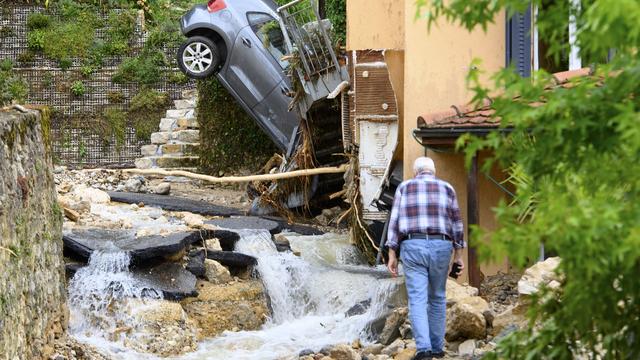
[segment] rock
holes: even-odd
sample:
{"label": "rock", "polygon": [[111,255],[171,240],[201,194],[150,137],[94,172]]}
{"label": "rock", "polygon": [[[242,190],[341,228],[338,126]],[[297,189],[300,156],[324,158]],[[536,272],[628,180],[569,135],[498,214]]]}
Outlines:
{"label": "rock", "polygon": [[460,300],[470,297],[474,296],[478,296],[478,289],[467,284],[462,285],[451,279],[447,279],[446,286],[446,290],[447,308],[453,305]]}
{"label": "rock", "polygon": [[378,342],[384,345],[389,345],[394,340],[400,336],[399,327],[404,323],[407,318],[408,313],[408,309],[406,307],[404,308],[395,309],[387,318],[383,329],[378,338]]}
{"label": "rock", "polygon": [[149,144],[151,145],[143,145],[141,148],[141,155],[144,156],[153,156],[157,155],[158,146],[153,144]]}
{"label": "rock", "polygon": [[222,284],[230,282],[232,279],[228,269],[223,266],[218,262],[214,260],[209,259],[205,259],[204,263],[205,269],[205,276],[208,281],[215,284]]}
{"label": "rock", "polygon": [[205,263],[205,256],[204,251],[191,251],[189,254],[189,260],[187,265],[185,269],[198,277],[204,277],[206,271],[204,261]]}
{"label": "rock", "polygon": [[163,297],[169,300],[179,300],[188,297],[197,295],[196,286],[196,278],[193,274],[186,270],[181,265],[174,263],[162,263],[160,265],[148,268],[137,268],[132,271],[134,275],[142,284],[145,288],[152,289],[156,289],[162,291]]}
{"label": "rock", "polygon": [[474,339],[470,339],[461,343],[458,347],[458,355],[461,356],[473,356],[476,348],[476,342]]}
{"label": "rock", "polygon": [[405,349],[399,352],[394,358],[394,360],[411,360],[415,354],[417,349],[413,348],[405,348]]}
{"label": "rock", "polygon": [[267,302],[262,283],[258,280],[252,280],[241,282],[233,282],[226,284],[213,284],[209,282],[200,280],[197,285],[198,297],[185,299],[180,302],[190,318],[194,320],[198,329],[198,338],[214,337],[226,330],[257,330],[262,326],[269,313]]}
{"label": "rock", "polygon": [[328,209],[323,209],[321,214],[315,217],[315,220],[322,225],[326,226],[331,224],[342,213],[342,209],[338,206]]}
{"label": "rock", "polygon": [[446,331],[446,340],[451,341],[456,340],[461,338],[466,339],[483,339],[486,335],[486,321],[483,313],[490,308],[488,304],[483,298],[476,296],[465,298],[459,301],[449,309],[447,310]]}
{"label": "rock", "polygon": [[278,251],[291,251],[290,241],[289,240],[285,234],[280,233],[274,235],[273,240],[275,244]]}
{"label": "rock", "polygon": [[551,257],[542,262],[539,262],[527,269],[522,277],[518,282],[518,290],[519,294],[528,296],[537,292],[542,285],[546,285],[553,281],[559,281],[559,276],[554,272],[560,263],[560,257]]}
{"label": "rock", "polygon": [[186,246],[202,238],[203,234],[198,231],[190,232],[180,232],[164,235],[159,235],[137,236],[133,230],[121,230],[82,228],[76,228],[70,231],[66,231],[63,236],[64,247],[83,258],[88,259],[93,250],[110,250],[115,246],[116,248],[130,252],[134,262],[144,262],[150,259],[161,258],[184,251]]}
{"label": "rock", "polygon": [[299,357],[303,357],[309,355],[313,355],[314,353],[314,351],[310,349],[305,349],[301,351],[300,351],[298,355]]}
{"label": "rock", "polygon": [[77,198],[80,202],[87,202],[91,204],[100,204],[109,203],[111,200],[110,196],[105,192],[101,190],[95,188],[89,187],[83,185],[79,185],[74,188],[73,192],[73,196]]}
{"label": "rock", "polygon": [[390,356],[394,356],[395,355],[405,348],[404,340],[400,339],[396,339],[396,340],[382,350],[381,353],[382,354]]}
{"label": "rock", "polygon": [[112,201],[127,203],[138,203],[142,202],[148,206],[152,206],[159,207],[167,211],[183,211],[208,216],[225,216],[242,215],[241,211],[237,209],[219,206],[205,201],[199,201],[172,196],[152,194],[145,194],[121,192],[109,192]]}
{"label": "rock", "polygon": [[159,184],[154,187],[154,193],[160,195],[167,195],[170,193],[171,189],[171,184],[167,182],[164,182]]}
{"label": "rock", "polygon": [[370,306],[371,304],[371,299],[367,299],[356,304],[346,311],[345,316],[348,317],[364,314]]}
{"label": "rock", "polygon": [[409,320],[408,319],[399,327],[399,331],[402,339],[411,339],[413,338],[413,334],[411,325]]}
{"label": "rock", "polygon": [[279,233],[281,229],[278,223],[258,217],[245,216],[241,217],[222,218],[206,221],[206,224],[214,225],[220,228],[227,229],[245,229],[268,230],[272,234]]}
{"label": "rock", "polygon": [[379,355],[384,347],[385,346],[379,343],[375,343],[364,348],[361,353],[365,355]]}
{"label": "rock", "polygon": [[[153,158],[147,157],[142,157],[144,158],[139,158],[134,161],[135,168],[140,169],[150,169],[154,167],[154,162]],[[121,184],[116,187],[117,192],[118,191],[124,191],[125,189],[124,184]]]}
{"label": "rock", "polygon": [[143,185],[143,183],[140,179],[136,178],[131,178],[125,182],[124,186],[126,191],[136,193],[140,192]]}
{"label": "rock", "polygon": [[125,345],[138,351],[147,352],[166,357],[167,356],[178,355],[195,350],[197,346],[197,331],[194,322],[189,319],[186,313],[179,304],[164,300],[150,300],[138,306],[133,306],[131,311],[135,326],[132,330],[136,336],[126,336]]}
{"label": "rock", "polygon": [[486,320],[487,327],[492,327],[495,316],[495,315],[492,310],[491,311],[490,309],[483,312],[483,316],[485,317],[485,322]]}
{"label": "rock", "polygon": [[202,228],[206,219],[201,215],[195,214],[188,212],[181,212],[178,214],[187,226],[194,228]]}
{"label": "rock", "polygon": [[217,251],[223,251],[222,246],[221,248],[220,240],[216,238],[211,238],[213,239],[209,239],[205,240],[205,246],[208,250]]}
{"label": "rock", "polygon": [[518,328],[523,328],[527,326],[528,322],[526,314],[528,306],[520,303],[515,306],[511,306],[501,313],[496,315],[493,321],[493,327],[491,333],[494,336],[498,336],[502,331],[508,327],[513,326],[517,329]]}
{"label": "rock", "polygon": [[350,346],[345,344],[341,344],[333,347],[330,351],[330,357],[335,360],[361,360],[361,356]]}

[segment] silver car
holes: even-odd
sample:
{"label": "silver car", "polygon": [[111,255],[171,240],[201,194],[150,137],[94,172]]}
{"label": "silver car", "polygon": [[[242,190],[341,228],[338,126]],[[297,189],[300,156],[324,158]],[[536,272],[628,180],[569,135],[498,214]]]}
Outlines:
{"label": "silver car", "polygon": [[271,0],[247,0],[237,1],[211,0],[207,4],[197,5],[181,18],[181,30],[188,39],[183,43],[178,52],[178,64],[188,77],[199,79],[205,78],[215,74],[219,81],[274,141],[279,148],[286,151],[294,145],[295,133],[300,120],[296,111],[288,111],[291,100],[291,82],[286,73],[289,64],[282,58],[288,53],[283,33],[280,26],[277,5]]}

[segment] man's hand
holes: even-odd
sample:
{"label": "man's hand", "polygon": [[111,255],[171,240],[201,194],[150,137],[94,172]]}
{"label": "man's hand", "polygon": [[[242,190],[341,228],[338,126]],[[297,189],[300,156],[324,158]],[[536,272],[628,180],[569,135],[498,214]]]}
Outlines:
{"label": "man's hand", "polygon": [[453,263],[457,263],[459,266],[459,270],[457,273],[457,275],[463,274],[462,273],[465,267],[464,262],[462,259],[462,250],[460,249],[458,249],[454,251],[454,259]]}
{"label": "man's hand", "polygon": [[398,274],[398,263],[396,253],[394,249],[389,249],[389,259],[387,265],[388,269],[395,278]]}

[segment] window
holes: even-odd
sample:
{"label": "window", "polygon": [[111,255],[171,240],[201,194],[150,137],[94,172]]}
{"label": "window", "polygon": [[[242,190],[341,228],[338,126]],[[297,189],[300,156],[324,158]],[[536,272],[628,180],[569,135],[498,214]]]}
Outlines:
{"label": "window", "polygon": [[282,59],[287,53],[287,51],[284,36],[281,30],[279,22],[269,15],[264,13],[249,13],[247,16],[250,26],[262,43],[264,47],[274,58],[284,70],[289,65],[288,61]]}

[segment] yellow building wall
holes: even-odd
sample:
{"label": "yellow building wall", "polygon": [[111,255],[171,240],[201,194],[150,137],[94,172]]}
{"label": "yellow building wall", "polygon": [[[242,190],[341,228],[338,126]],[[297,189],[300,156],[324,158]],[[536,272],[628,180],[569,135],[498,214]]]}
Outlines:
{"label": "yellow building wall", "polygon": [[379,49],[391,49],[400,50],[404,49],[404,27],[405,7],[401,0],[347,0],[347,50]]}
{"label": "yellow building wall", "polygon": [[[405,16],[404,113],[403,145],[404,173],[406,179],[412,177],[412,164],[417,157],[426,155],[424,148],[413,139],[412,132],[417,126],[417,116],[446,110],[452,105],[459,105],[468,103],[473,95],[467,88],[465,79],[473,59],[478,58],[482,59],[482,69],[491,74],[503,67],[505,60],[505,14],[499,14],[493,24],[489,25],[485,33],[480,29],[469,32],[458,25],[448,23],[443,19],[429,30],[425,20],[415,20],[413,16]],[[433,157],[436,163],[438,176],[452,184],[456,190],[466,229],[467,209],[467,172],[464,166],[464,157],[460,154],[445,154],[428,151],[427,155]],[[478,185],[480,213],[480,227],[490,230],[497,228],[492,210],[505,195],[483,175],[479,174]],[[483,264],[480,269],[485,276],[494,274],[499,270],[504,271],[508,269],[507,261],[497,264]],[[415,0],[405,0],[405,14],[415,14]],[[465,271],[461,281],[467,281],[469,274]],[[502,176],[498,170],[494,175]]]}

